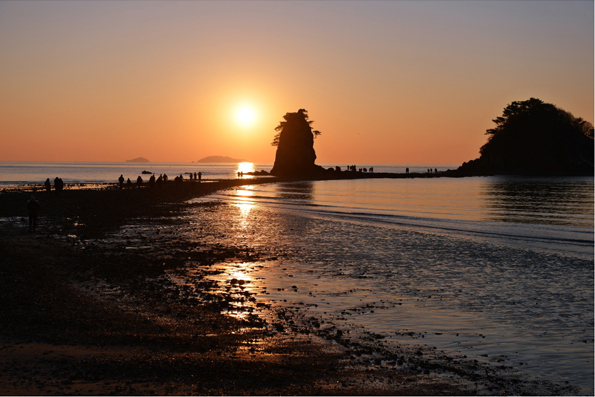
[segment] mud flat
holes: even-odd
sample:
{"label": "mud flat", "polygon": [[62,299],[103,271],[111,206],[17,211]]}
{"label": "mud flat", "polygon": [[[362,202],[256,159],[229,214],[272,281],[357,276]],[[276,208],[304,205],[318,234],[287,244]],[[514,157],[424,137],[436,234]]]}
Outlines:
{"label": "mud flat", "polygon": [[[88,394],[115,395],[313,394],[462,395],[490,394],[573,394],[574,390],[564,385],[524,382],[458,357],[431,355],[422,350],[388,349],[373,335],[355,338],[342,334],[332,324],[318,325],[315,319],[302,319],[299,309],[291,308],[261,316],[268,308],[267,302],[257,300],[246,284],[237,279],[216,281],[223,264],[272,260],[276,252],[263,246],[244,247],[214,236],[197,224],[193,240],[175,234],[186,210],[219,211],[218,206],[210,203],[186,203],[187,199],[246,182],[228,181],[209,184],[188,184],[157,190],[78,189],[61,193],[35,193],[41,204],[38,232],[27,234],[25,203],[31,191],[0,193],[0,390],[4,395]],[[251,307],[234,316],[234,307]]]}

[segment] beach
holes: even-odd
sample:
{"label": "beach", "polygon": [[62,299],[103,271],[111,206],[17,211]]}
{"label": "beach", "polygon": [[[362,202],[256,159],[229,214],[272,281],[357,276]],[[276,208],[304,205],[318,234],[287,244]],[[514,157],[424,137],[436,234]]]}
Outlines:
{"label": "beach", "polygon": [[[43,218],[36,233],[27,233],[24,205],[31,192],[7,192],[0,194],[2,265],[2,352],[0,388],[4,394],[125,394],[129,395],[232,394],[355,394],[421,395],[518,394],[573,394],[577,390],[565,383],[524,381],[508,376],[506,369],[426,350],[389,347],[373,334],[356,337],[344,334],[336,324],[319,324],[315,318],[303,318],[303,311],[288,307],[280,310],[260,300],[243,277],[217,279],[234,263],[257,264],[278,260],[283,250],[265,243],[242,245],[208,225],[225,216],[220,204],[187,200],[241,185],[246,181],[226,181],[210,183],[186,183],[161,190],[139,189],[122,191],[112,188],[67,190],[61,194],[37,192]],[[202,213],[210,223],[192,225],[192,239],[180,232],[188,227],[187,212]],[[272,180],[251,180],[251,184],[268,183]],[[290,227],[299,234],[300,223]],[[273,311],[261,316],[258,309]],[[236,306],[245,308],[233,315]]]}

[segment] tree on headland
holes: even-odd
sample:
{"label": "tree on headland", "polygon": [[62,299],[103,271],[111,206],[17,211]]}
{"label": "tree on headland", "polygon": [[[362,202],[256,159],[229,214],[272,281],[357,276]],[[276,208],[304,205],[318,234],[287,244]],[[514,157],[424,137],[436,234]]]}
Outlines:
{"label": "tree on headland", "polygon": [[571,113],[535,98],[529,100],[512,102],[504,110],[502,115],[493,120],[496,126],[487,130],[488,140],[480,149],[480,158],[463,164],[458,170],[473,174],[514,174],[555,175],[559,174],[588,175],[593,173],[594,154],[593,125],[581,118],[574,117]]}
{"label": "tree on headland", "polygon": [[316,136],[320,135],[320,131],[313,131],[311,125],[314,121],[308,120],[308,112],[304,109],[300,109],[293,113],[289,112],[284,115],[283,120],[274,130],[278,132],[274,137],[272,145],[277,147],[275,162],[271,174],[275,175],[296,177],[309,176],[316,172],[318,172],[323,168],[315,165],[316,156],[313,145],[313,141]]}

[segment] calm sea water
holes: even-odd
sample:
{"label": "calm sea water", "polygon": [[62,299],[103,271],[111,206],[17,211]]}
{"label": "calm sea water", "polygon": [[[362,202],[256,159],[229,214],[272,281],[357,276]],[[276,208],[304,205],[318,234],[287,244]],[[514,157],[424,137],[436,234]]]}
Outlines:
{"label": "calm sea water", "polygon": [[[147,171],[157,174],[166,174],[171,178],[181,174],[202,172],[202,179],[232,179],[237,177],[238,171],[247,172],[264,170],[271,171],[273,164],[259,163],[128,163],[54,162],[0,162],[0,185],[11,185],[36,183],[41,185],[48,177],[52,182],[54,178],[61,177],[66,184],[81,183],[116,183],[120,175],[135,181],[142,171]],[[430,165],[371,165],[375,168],[375,172],[394,172],[403,173],[408,166],[411,172],[425,172],[429,168],[439,170],[454,169],[458,166]],[[336,167],[334,163],[323,167]],[[370,165],[362,165],[360,167],[370,167]],[[340,165],[344,170],[347,165]],[[248,180],[251,176],[243,176]]]}
{"label": "calm sea water", "polygon": [[258,263],[221,264],[222,274],[212,277],[223,284],[232,278],[244,279],[261,302],[272,302],[275,307],[300,307],[306,319],[314,315],[351,332],[360,329],[383,335],[385,341],[408,346],[432,346],[453,356],[463,356],[496,366],[505,366],[522,378],[568,383],[580,387],[582,394],[593,394],[593,249],[594,189],[593,178],[539,178],[487,177],[383,180],[325,181],[248,186],[199,200],[220,200],[223,209],[211,213],[198,209],[188,215],[189,239],[196,225],[209,225],[220,241],[265,249],[274,245],[284,254],[280,260]]}

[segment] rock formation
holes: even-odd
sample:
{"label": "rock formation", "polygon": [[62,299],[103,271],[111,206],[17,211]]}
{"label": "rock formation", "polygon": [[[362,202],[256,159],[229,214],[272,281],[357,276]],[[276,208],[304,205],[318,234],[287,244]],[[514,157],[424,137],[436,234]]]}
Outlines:
{"label": "rock formation", "polygon": [[491,175],[498,174],[521,175],[594,175],[594,151],[593,126],[588,122],[552,105],[534,98],[525,101],[512,103],[505,108],[502,116],[495,119],[496,127],[485,132],[490,136],[487,143],[481,147],[479,158],[463,164],[456,172],[466,175]]}
{"label": "rock formation", "polygon": [[284,120],[274,129],[279,132],[275,137],[273,144],[277,149],[274,166],[271,172],[272,175],[288,177],[311,177],[320,172],[324,171],[322,167],[315,165],[316,156],[314,148],[314,138],[321,132],[312,130],[311,125],[312,121],[308,121],[307,111],[304,109],[300,109],[294,113],[287,113],[283,116]]}

